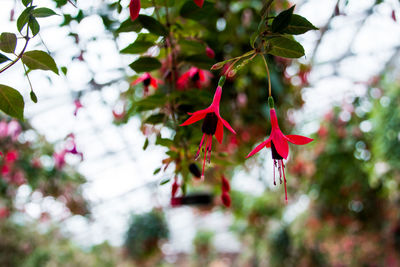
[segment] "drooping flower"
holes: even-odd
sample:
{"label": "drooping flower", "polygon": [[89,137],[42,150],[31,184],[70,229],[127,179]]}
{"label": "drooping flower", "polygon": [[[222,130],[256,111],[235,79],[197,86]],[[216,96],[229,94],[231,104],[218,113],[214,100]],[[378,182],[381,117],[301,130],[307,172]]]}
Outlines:
{"label": "drooping flower", "polygon": [[177,88],[181,90],[183,90],[189,87],[193,84],[196,88],[203,88],[208,86],[213,75],[208,71],[196,68],[197,67],[191,67],[190,69],[181,75],[177,81]]}
{"label": "drooping flower", "polygon": [[140,0],[131,0],[129,6],[130,13],[130,17],[132,21],[136,20],[139,15],[139,12],[141,7]]}
{"label": "drooping flower", "polygon": [[285,193],[285,199],[287,204],[287,193],[285,171],[285,165],[282,159],[287,159],[289,150],[288,142],[298,145],[304,145],[313,141],[313,139],[306,137],[298,135],[284,135],[281,131],[279,127],[272,96],[267,100],[269,101],[271,124],[272,128],[271,133],[268,139],[259,145],[247,155],[246,159],[247,158],[251,157],[265,147],[267,148],[271,147],[272,156],[274,163],[274,185],[276,185],[275,176],[275,168],[279,170],[280,182],[282,185],[282,175],[284,179]]}
{"label": "drooping flower", "polygon": [[144,92],[143,90],[144,96],[147,96],[149,91],[149,86],[151,85],[154,89],[158,89],[158,84],[161,84],[162,82],[163,81],[154,78],[149,74],[151,73],[145,73],[130,84],[133,86],[139,84],[137,83],[141,83],[143,84]]}
{"label": "drooping flower", "polygon": [[202,8],[203,4],[204,4],[204,0],[194,0],[194,3],[201,8]]}
{"label": "drooping flower", "polygon": [[180,186],[178,183],[177,179],[179,178],[175,177],[174,179],[174,183],[172,184],[171,193],[171,198],[174,198],[175,197],[178,190]]}
{"label": "drooping flower", "polygon": [[211,57],[211,59],[215,57],[215,53],[214,50],[207,46],[206,49],[206,54],[210,59]]}
{"label": "drooping flower", "polygon": [[236,133],[226,120],[222,118],[219,111],[220,105],[220,101],[222,93],[222,87],[225,81],[225,76],[221,76],[218,86],[214,95],[213,102],[208,108],[194,112],[195,113],[189,113],[190,117],[183,123],[179,126],[186,126],[194,123],[202,119],[204,119],[202,126],[203,135],[197,152],[195,158],[196,159],[200,156],[200,151],[204,144],[205,148],[202,172],[201,179],[204,180],[204,168],[207,155],[208,153],[208,162],[210,163],[211,156],[212,140],[214,134],[219,143],[222,143],[223,137],[223,128],[224,126],[230,131],[235,134]]}

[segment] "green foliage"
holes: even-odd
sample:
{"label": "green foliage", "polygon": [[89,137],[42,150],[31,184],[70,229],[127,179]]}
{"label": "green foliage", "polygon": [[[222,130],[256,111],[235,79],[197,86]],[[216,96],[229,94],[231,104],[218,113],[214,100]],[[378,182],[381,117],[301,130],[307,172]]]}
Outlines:
{"label": "green foliage", "polygon": [[23,120],[23,116],[24,104],[23,98],[20,93],[16,90],[8,86],[0,84],[0,109],[5,113],[13,117]]}
{"label": "green foliage", "polygon": [[161,63],[156,58],[150,57],[140,57],[140,58],[133,62],[129,65],[133,70],[139,73],[142,72],[149,72],[157,69],[161,67]]}
{"label": "green foliage", "polygon": [[15,34],[11,33],[3,32],[0,37],[0,50],[1,50],[7,53],[14,53],[16,46],[17,42],[17,38]]}
{"label": "green foliage", "polygon": [[160,250],[158,246],[159,241],[163,240],[168,238],[169,232],[168,228],[162,213],[158,211],[154,210],[147,213],[137,215],[133,215],[131,221],[126,237],[125,242],[125,246],[128,250],[129,256],[135,260],[139,261],[147,259],[156,255]]}
{"label": "green foliage", "polygon": [[22,57],[22,59],[23,63],[33,70],[39,69],[44,70],[50,70],[57,74],[59,74],[59,72],[56,64],[54,60],[50,55],[43,51],[37,50],[32,50],[34,51],[29,51],[24,53]]}

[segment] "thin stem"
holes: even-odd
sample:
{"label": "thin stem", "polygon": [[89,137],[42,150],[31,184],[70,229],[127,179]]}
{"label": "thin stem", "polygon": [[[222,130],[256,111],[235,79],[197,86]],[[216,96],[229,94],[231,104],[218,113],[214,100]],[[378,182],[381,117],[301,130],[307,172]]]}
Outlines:
{"label": "thin stem", "polygon": [[33,87],[28,74],[26,67],[24,63],[22,63],[25,73],[26,76],[28,80],[31,90],[32,93],[33,91]]}
{"label": "thin stem", "polygon": [[27,37],[25,39],[26,41],[24,46],[22,50],[18,55],[17,58],[1,69],[0,68],[0,73],[4,72],[6,70],[12,66],[20,60],[18,59],[21,59],[27,47],[28,43],[30,39],[31,38]]}
{"label": "thin stem", "polygon": [[272,96],[271,91],[271,83],[270,74],[267,62],[263,54],[260,54],[264,62],[266,68],[268,81],[268,88],[269,96]]}
{"label": "thin stem", "polygon": [[152,3],[155,9],[155,13],[157,18],[157,20],[161,22],[160,16],[158,11],[158,7],[157,6],[155,0],[152,0]]}

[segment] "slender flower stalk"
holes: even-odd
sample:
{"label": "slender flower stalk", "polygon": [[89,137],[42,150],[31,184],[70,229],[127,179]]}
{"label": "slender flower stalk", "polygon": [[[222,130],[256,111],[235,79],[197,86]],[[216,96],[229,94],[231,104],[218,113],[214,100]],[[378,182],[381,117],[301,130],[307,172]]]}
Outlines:
{"label": "slender flower stalk", "polygon": [[208,108],[194,112],[195,113],[189,113],[190,117],[183,123],[179,126],[186,126],[194,123],[200,120],[204,119],[202,126],[202,130],[203,134],[199,147],[195,156],[195,160],[200,156],[200,152],[203,147],[204,152],[203,165],[201,179],[204,180],[204,171],[206,159],[210,164],[211,158],[212,142],[212,138],[214,134],[219,143],[222,143],[223,137],[223,128],[224,126],[235,135],[236,133],[226,120],[221,117],[219,109],[220,109],[220,103],[222,92],[222,87],[225,81],[225,76],[221,76],[218,86],[214,95],[213,102]]}
{"label": "slender flower stalk", "polygon": [[285,190],[285,196],[286,204],[288,200],[287,197],[286,179],[285,172],[285,164],[283,160],[288,158],[289,150],[288,142],[298,145],[304,145],[313,141],[313,139],[306,137],[298,135],[284,135],[279,127],[278,121],[274,107],[274,102],[272,97],[269,97],[268,100],[270,109],[271,127],[272,125],[271,133],[268,139],[260,144],[253,150],[248,154],[246,158],[248,158],[259,152],[263,148],[271,148],[272,157],[274,161],[274,185],[276,185],[275,176],[275,169],[277,169],[279,173],[280,182],[282,185],[282,177],[283,175]]}

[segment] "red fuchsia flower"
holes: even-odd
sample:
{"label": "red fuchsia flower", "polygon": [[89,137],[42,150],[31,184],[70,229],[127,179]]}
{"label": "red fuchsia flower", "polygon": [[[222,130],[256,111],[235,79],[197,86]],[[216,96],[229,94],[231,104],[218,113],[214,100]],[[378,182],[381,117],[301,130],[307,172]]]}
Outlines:
{"label": "red fuchsia flower", "polygon": [[74,116],[77,116],[78,111],[82,108],[83,108],[83,106],[79,99],[75,99],[74,102],[75,109],[74,110]]}
{"label": "red fuchsia flower", "polygon": [[203,4],[204,4],[204,0],[194,0],[194,3],[201,8],[202,8]]}
{"label": "red fuchsia flower", "polygon": [[144,90],[144,95],[147,96],[148,94],[150,84],[154,89],[158,89],[158,84],[160,84],[163,82],[160,80],[158,80],[152,77],[149,73],[145,73],[137,79],[131,83],[132,86],[136,85],[141,82],[143,84]]}
{"label": "red fuchsia flower", "polygon": [[211,59],[215,57],[215,53],[214,50],[207,46],[206,49],[206,54],[210,59],[211,57]]}
{"label": "red fuchsia flower", "polygon": [[274,161],[274,185],[276,185],[275,178],[275,167],[278,168],[280,178],[280,182],[282,185],[282,174],[284,178],[285,194],[285,199],[287,204],[287,193],[285,171],[285,165],[282,159],[287,159],[289,150],[288,142],[298,145],[304,145],[314,140],[313,139],[306,137],[298,135],[284,135],[281,131],[279,127],[277,118],[276,113],[274,107],[274,102],[272,97],[269,97],[268,101],[269,101],[271,124],[272,128],[271,133],[268,139],[259,145],[247,155],[246,159],[247,158],[251,157],[265,147],[271,147],[272,157]]}
{"label": "red fuchsia flower", "polygon": [[230,184],[228,179],[223,175],[222,174],[221,181],[221,187],[223,192],[229,192],[230,190]]}
{"label": "red fuchsia flower", "polygon": [[398,22],[397,21],[395,10],[392,10],[391,17],[394,22]]}
{"label": "red fuchsia flower", "polygon": [[131,0],[129,6],[130,13],[130,17],[132,21],[136,20],[139,15],[139,12],[141,7],[140,0]]}
{"label": "red fuchsia flower", "polygon": [[228,208],[231,206],[231,198],[228,192],[223,192],[221,196],[221,200],[224,206]]}
{"label": "red fuchsia flower", "polygon": [[208,71],[196,68],[197,67],[191,67],[190,69],[181,75],[177,81],[177,85],[178,89],[182,90],[188,88],[192,83],[197,88],[203,88],[208,86],[213,75]]}
{"label": "red fuchsia flower", "polygon": [[212,103],[208,108],[194,112],[195,113],[189,113],[190,117],[183,123],[179,126],[186,126],[194,123],[202,119],[204,119],[202,126],[202,130],[203,134],[198,150],[196,154],[195,159],[199,157],[201,148],[205,145],[205,149],[202,172],[201,179],[204,180],[204,169],[206,158],[208,152],[208,162],[210,163],[212,143],[212,138],[214,134],[219,143],[222,143],[223,137],[223,126],[224,126],[235,135],[236,133],[226,120],[224,120],[220,115],[219,109],[220,107],[220,101],[222,93],[222,87],[225,81],[225,76],[221,76]]}

